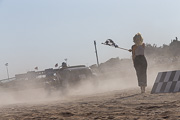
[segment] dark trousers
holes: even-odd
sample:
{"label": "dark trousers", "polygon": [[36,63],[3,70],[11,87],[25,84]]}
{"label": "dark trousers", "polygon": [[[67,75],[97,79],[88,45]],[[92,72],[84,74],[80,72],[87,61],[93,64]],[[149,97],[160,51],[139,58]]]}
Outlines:
{"label": "dark trousers", "polygon": [[134,61],[134,65],[136,72],[138,80],[138,86],[147,86],[147,63],[146,59],[144,55],[139,55],[135,57]]}

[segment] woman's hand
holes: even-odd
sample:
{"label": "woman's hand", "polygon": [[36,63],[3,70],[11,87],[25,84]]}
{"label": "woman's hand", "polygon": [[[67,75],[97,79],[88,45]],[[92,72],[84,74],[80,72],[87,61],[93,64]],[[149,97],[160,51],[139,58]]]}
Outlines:
{"label": "woman's hand", "polygon": [[130,52],[132,52],[132,49],[127,50]]}

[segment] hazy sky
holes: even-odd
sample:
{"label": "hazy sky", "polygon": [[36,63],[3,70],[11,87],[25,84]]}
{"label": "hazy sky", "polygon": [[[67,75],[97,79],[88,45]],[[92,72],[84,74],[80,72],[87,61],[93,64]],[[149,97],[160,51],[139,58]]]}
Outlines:
{"label": "hazy sky", "polygon": [[96,63],[94,45],[93,41],[96,39],[100,63],[104,62],[113,57],[126,58],[130,58],[131,53],[123,50],[117,49],[100,44],[109,38],[114,40],[120,47],[131,48],[133,36],[138,32],[141,32],[144,38],[144,42],[153,44],[154,43],[160,46],[164,44],[169,44],[171,40],[176,37],[180,37],[180,0],[0,0],[0,68],[0,79],[7,78],[5,63],[9,63],[9,69],[10,77],[13,77],[15,74],[22,73],[33,70],[37,65],[41,71],[47,68],[52,68],[57,63],[61,64],[67,57],[69,65],[75,65],[84,64],[89,66]]}

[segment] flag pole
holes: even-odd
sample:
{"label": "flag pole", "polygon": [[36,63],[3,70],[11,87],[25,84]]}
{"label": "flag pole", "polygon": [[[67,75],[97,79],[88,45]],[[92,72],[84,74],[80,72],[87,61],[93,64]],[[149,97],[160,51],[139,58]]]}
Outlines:
{"label": "flag pole", "polygon": [[66,58],[64,59],[67,65],[67,60],[69,59]]}
{"label": "flag pole", "polygon": [[99,63],[97,50],[96,43],[96,41],[94,40],[95,52],[96,53],[97,65],[99,68]]}
{"label": "flag pole", "polygon": [[9,74],[8,67],[8,63],[5,64],[6,67],[8,80],[9,80]]}

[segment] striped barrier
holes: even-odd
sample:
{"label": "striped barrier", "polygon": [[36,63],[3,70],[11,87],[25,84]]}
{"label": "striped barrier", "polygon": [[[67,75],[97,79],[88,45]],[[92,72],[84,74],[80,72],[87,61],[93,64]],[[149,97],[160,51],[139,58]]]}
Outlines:
{"label": "striped barrier", "polygon": [[156,79],[151,92],[152,94],[155,93],[169,93],[180,92],[180,70],[176,71],[172,71],[164,72],[159,72]]}

